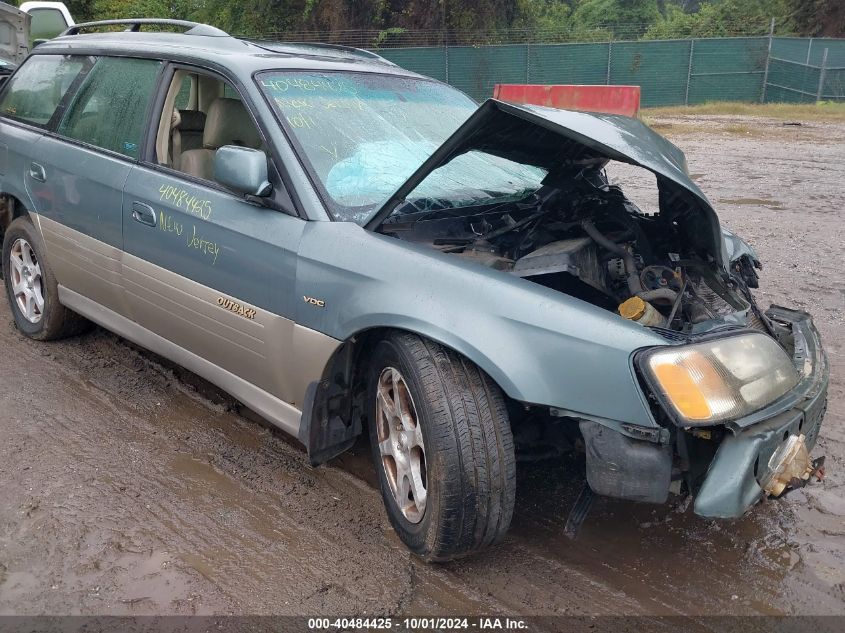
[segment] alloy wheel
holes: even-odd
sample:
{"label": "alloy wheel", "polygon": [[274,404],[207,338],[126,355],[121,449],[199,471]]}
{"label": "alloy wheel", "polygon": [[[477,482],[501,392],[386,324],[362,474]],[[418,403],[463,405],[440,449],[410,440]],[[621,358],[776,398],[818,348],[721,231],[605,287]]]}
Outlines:
{"label": "alloy wheel", "polygon": [[30,244],[24,238],[19,238],[13,243],[10,253],[10,265],[12,292],[19,311],[31,323],[37,323],[42,319],[44,308],[43,281],[42,272],[35,253]]}
{"label": "alloy wheel", "polygon": [[391,492],[403,516],[412,523],[420,522],[424,514],[427,496],[427,477],[424,441],[415,406],[406,382],[399,371],[392,367],[386,367],[379,376],[376,399],[376,420],[378,444],[383,466]]}

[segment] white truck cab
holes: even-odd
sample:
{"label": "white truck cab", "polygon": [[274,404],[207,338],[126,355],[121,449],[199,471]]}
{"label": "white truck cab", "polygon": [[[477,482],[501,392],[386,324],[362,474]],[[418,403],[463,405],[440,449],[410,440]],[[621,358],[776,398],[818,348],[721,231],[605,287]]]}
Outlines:
{"label": "white truck cab", "polygon": [[41,1],[23,2],[18,9],[31,15],[30,34],[30,42],[34,43],[40,40],[50,39],[56,36],[75,23],[67,7],[61,2]]}

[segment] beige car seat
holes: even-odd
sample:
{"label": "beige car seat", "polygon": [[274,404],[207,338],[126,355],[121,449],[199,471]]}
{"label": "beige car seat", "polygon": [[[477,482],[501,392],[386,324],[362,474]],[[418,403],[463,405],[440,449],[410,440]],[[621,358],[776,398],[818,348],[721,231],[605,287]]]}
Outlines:
{"label": "beige car seat", "polygon": [[203,148],[203,134],[205,126],[206,116],[203,112],[191,110],[177,110],[173,112],[171,124],[171,164],[173,168],[180,169],[182,152]]}
{"label": "beige car seat", "polygon": [[262,140],[247,110],[239,99],[219,98],[211,103],[207,114],[203,136],[203,148],[184,151],[181,154],[179,169],[183,172],[208,180],[213,180],[213,160],[216,150],[225,145],[235,145],[259,150],[262,145]]}

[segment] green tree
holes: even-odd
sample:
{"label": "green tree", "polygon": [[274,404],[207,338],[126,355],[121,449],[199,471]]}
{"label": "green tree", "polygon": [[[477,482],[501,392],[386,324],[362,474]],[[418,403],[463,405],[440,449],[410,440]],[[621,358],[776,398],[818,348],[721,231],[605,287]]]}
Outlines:
{"label": "green tree", "polygon": [[571,18],[572,12],[571,0],[518,0],[517,5],[517,17],[513,26],[521,28],[534,29],[539,34],[547,33],[564,34],[571,32],[572,22]]}
{"label": "green tree", "polygon": [[700,4],[697,12],[688,13],[675,5],[667,6],[665,18],[657,22],[646,31],[645,38],[652,39],[683,38],[694,37],[722,37],[743,34],[757,34],[764,33],[768,30],[771,18],[775,16],[777,24],[784,21],[777,19],[782,13],[782,0],[711,0]]}
{"label": "green tree", "polygon": [[77,22],[99,19],[138,17],[160,17],[190,19],[209,23],[235,34],[256,36],[318,30],[345,42],[343,30],[376,30],[384,42],[421,30],[435,32],[447,27],[456,39],[463,34],[480,32],[495,33],[514,28],[532,31],[536,40],[580,40],[641,37],[654,38],[706,37],[765,32],[771,18],[775,17],[777,32],[806,35],[845,36],[845,1],[841,0],[238,0],[64,0]]}
{"label": "green tree", "polygon": [[633,38],[638,37],[648,30],[651,26],[662,19],[657,0],[580,0],[576,6],[572,16],[574,33],[584,33],[597,29],[604,29],[610,31],[615,38]]}
{"label": "green tree", "polygon": [[[202,3],[188,0],[88,0],[89,10],[91,17],[96,20],[147,17],[152,18],[168,18],[177,19],[190,17]],[[71,12],[78,21],[76,15],[71,7]]]}
{"label": "green tree", "polygon": [[784,27],[791,32],[804,35],[832,37],[845,37],[845,2],[841,0],[781,0]]}
{"label": "green tree", "polygon": [[85,22],[95,19],[93,9],[94,0],[65,0],[65,4],[76,22]]}

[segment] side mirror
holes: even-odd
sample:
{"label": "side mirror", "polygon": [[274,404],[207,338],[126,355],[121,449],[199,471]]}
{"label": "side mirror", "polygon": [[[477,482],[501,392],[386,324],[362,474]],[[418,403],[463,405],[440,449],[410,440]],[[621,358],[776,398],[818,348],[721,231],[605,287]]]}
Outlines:
{"label": "side mirror", "polygon": [[213,173],[215,181],[239,193],[249,196],[267,197],[272,191],[272,186],[268,178],[267,156],[264,152],[254,149],[231,145],[220,147],[215,153],[213,163]]}

